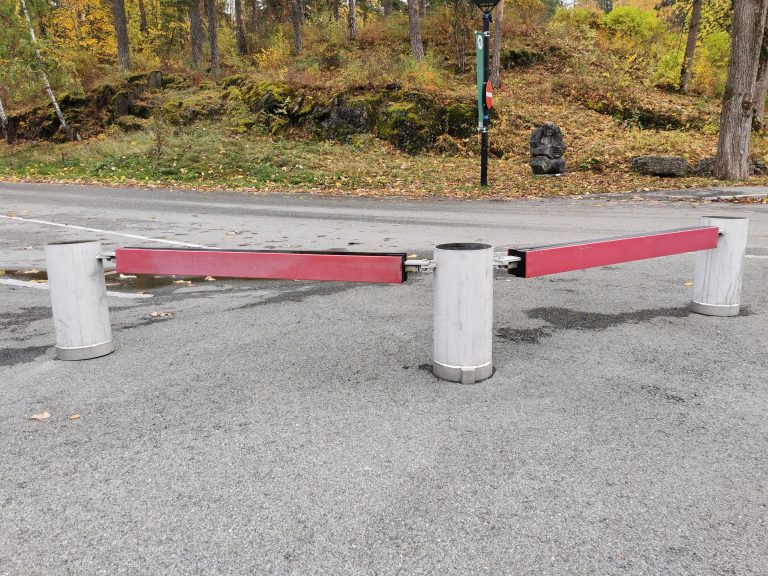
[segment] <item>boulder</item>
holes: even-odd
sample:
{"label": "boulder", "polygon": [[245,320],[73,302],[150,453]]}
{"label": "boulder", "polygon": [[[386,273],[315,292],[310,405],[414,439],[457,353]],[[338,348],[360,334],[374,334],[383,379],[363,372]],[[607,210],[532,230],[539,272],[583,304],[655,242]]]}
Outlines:
{"label": "boulder", "polygon": [[701,177],[710,177],[714,176],[715,162],[715,157],[707,157],[698,161],[693,170],[695,175]]}
{"label": "boulder", "polygon": [[548,175],[561,174],[566,172],[566,164],[564,156],[566,148],[561,130],[556,124],[545,124],[538,127],[533,131],[530,142],[531,154],[531,160],[529,164],[532,170],[535,175]]}
{"label": "boulder", "polygon": [[[699,161],[698,161],[694,169],[695,176],[706,177],[713,177],[715,174],[715,167],[716,157],[707,157]],[[764,159],[756,157],[750,157],[750,175],[754,176],[757,175],[768,175],[768,164]]]}
{"label": "boulder", "polygon": [[391,104],[383,110],[379,127],[378,136],[390,142],[399,149],[409,154],[414,155],[432,146],[442,132],[442,119],[439,108],[432,98],[418,92],[412,92],[401,96],[402,100]]}
{"label": "boulder", "polygon": [[643,156],[632,159],[632,167],[634,171],[644,175],[667,177],[684,177],[688,175],[691,169],[686,159],[682,157],[668,156]]}
{"label": "boulder", "polygon": [[327,105],[319,107],[312,115],[312,120],[316,127],[317,136],[343,141],[347,141],[352,135],[370,132],[375,121],[375,103],[371,100],[362,98],[350,99],[341,94],[334,97]]}
{"label": "boulder", "polygon": [[161,89],[163,86],[163,76],[161,71],[150,71],[147,77],[147,87],[150,89]]}
{"label": "boulder", "polygon": [[475,134],[477,130],[478,118],[476,106],[472,106],[462,103],[457,103],[447,106],[444,111],[445,125],[445,131],[448,135],[459,138],[466,138]]}

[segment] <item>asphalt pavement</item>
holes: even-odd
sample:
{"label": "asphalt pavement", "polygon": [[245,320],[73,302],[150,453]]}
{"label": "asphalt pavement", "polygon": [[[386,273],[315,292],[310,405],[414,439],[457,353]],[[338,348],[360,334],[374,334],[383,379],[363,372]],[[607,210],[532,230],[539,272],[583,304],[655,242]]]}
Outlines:
{"label": "asphalt pavement", "polygon": [[[486,201],[378,199],[0,183],[0,269],[18,271],[0,275],[0,574],[255,574],[768,575],[768,207],[640,195],[548,200]],[[416,273],[402,286],[283,281],[107,279],[110,290],[129,297],[109,297],[117,351],[101,359],[79,362],[55,361],[49,297],[44,287],[43,245],[52,241],[97,238],[108,252],[118,246],[181,243],[218,247],[407,252],[426,257],[437,242],[483,241],[498,246],[570,240],[696,225],[700,216],[721,214],[751,218],[741,316],[717,319],[688,313],[694,257],[688,254],[527,280],[495,275],[494,377],[473,386],[442,382],[431,374],[432,276]],[[51,416],[39,422],[29,416],[46,412]]]}

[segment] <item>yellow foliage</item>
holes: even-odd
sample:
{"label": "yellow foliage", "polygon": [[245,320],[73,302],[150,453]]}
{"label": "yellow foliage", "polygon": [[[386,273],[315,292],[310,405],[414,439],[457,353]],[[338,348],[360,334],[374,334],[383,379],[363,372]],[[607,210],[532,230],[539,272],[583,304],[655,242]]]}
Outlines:
{"label": "yellow foliage", "polygon": [[113,62],[116,56],[116,44],[111,14],[106,4],[99,0],[60,0],[57,8],[52,11],[49,22],[49,35],[56,39],[57,43],[70,49],[87,52],[101,62]]}

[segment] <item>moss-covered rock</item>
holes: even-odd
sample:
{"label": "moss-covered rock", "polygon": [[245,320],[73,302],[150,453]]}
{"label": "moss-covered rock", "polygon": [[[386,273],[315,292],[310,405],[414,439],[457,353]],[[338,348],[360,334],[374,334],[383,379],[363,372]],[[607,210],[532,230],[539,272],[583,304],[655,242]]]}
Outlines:
{"label": "moss-covered rock", "polygon": [[409,154],[416,154],[432,146],[443,131],[443,121],[440,109],[436,102],[430,97],[417,92],[410,92],[401,96],[401,100],[390,104],[383,110],[378,128],[378,136],[392,143],[399,149]]}
{"label": "moss-covered rock", "polygon": [[218,91],[205,91],[188,96],[182,99],[174,97],[167,99],[161,106],[159,112],[161,117],[169,123],[179,125],[186,125],[200,119],[221,116],[224,110],[224,104]]}
{"label": "moss-covered rock", "polygon": [[292,89],[286,84],[269,82],[260,82],[256,83],[248,81],[241,83],[240,88],[241,98],[251,111],[255,113],[262,111],[271,114],[288,115],[289,109],[295,105],[295,95]]}
{"label": "moss-covered rock", "polygon": [[342,94],[338,94],[327,104],[316,108],[311,116],[315,134],[321,138],[332,139],[347,142],[352,135],[371,132],[377,120],[379,106],[382,98],[378,96],[367,97],[349,98]]}
{"label": "moss-covered rock", "polygon": [[468,105],[463,103],[458,103],[447,106],[444,110],[445,131],[451,136],[461,138],[471,137],[476,131],[478,121],[477,112],[477,107]]}

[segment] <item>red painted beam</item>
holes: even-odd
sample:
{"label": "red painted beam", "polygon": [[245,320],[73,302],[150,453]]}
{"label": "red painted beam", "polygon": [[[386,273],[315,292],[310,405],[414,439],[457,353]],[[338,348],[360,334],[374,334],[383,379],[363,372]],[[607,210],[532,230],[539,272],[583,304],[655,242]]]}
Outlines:
{"label": "red painted beam", "polygon": [[522,258],[516,268],[510,270],[511,274],[526,278],[622,263],[708,249],[717,248],[719,229],[715,227],[692,227],[635,235],[630,235],[585,241],[517,248],[509,249],[508,254]]}
{"label": "red painted beam", "polygon": [[406,279],[405,254],[388,254],[333,252],[285,252],[269,251],[151,248],[118,248],[115,253],[116,259],[116,271],[120,273],[164,275],[227,277],[234,278],[283,279],[350,282],[391,283],[403,283]]}

